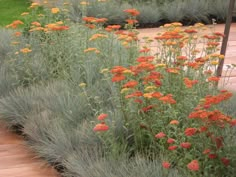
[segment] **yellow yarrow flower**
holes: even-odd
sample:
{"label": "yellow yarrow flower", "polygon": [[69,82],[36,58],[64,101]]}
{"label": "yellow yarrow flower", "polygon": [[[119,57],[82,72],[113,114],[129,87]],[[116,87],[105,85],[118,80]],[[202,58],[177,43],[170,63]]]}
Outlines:
{"label": "yellow yarrow flower", "polygon": [[33,50],[31,50],[28,48],[24,48],[20,50],[22,53],[28,53],[32,51]]}
{"label": "yellow yarrow flower", "polygon": [[99,53],[101,52],[96,48],[87,48],[89,49],[85,49],[84,52],[85,53],[93,51],[98,54]]}
{"label": "yellow yarrow flower", "polygon": [[121,94],[126,92],[130,90],[130,88],[123,88],[120,92]]}
{"label": "yellow yarrow flower", "polygon": [[123,74],[133,74],[133,72],[131,70],[127,69],[123,71]]}
{"label": "yellow yarrow flower", "polygon": [[104,74],[105,73],[109,72],[109,69],[107,68],[105,68],[101,70],[100,73]]}
{"label": "yellow yarrow flower", "polygon": [[42,14],[38,14],[39,17],[44,17],[46,15]]}
{"label": "yellow yarrow flower", "polygon": [[166,24],[165,23],[164,28],[167,28],[172,27],[172,24]]}
{"label": "yellow yarrow flower", "polygon": [[153,91],[158,87],[154,86],[148,86],[143,90],[148,91]]}
{"label": "yellow yarrow flower", "polygon": [[85,1],[83,1],[79,3],[81,4],[79,5],[89,5],[89,2]]}
{"label": "yellow yarrow flower", "polygon": [[80,82],[79,87],[84,88],[82,87],[86,87],[86,83],[81,83]]}
{"label": "yellow yarrow flower", "polygon": [[179,26],[177,27],[183,26],[183,24],[178,22],[172,22],[174,23],[170,23],[174,26]]}
{"label": "yellow yarrow flower", "polygon": [[40,4],[35,2],[34,4],[33,2],[29,8],[35,8],[39,6],[40,6]]}
{"label": "yellow yarrow flower", "polygon": [[166,67],[166,64],[162,63],[154,65],[157,67]]}
{"label": "yellow yarrow flower", "polygon": [[127,42],[123,42],[122,45],[124,46],[128,46],[129,43]]}
{"label": "yellow yarrow flower", "polygon": [[203,27],[206,26],[202,23],[197,23],[193,26],[198,27]]}
{"label": "yellow yarrow flower", "polygon": [[219,59],[224,59],[226,57],[223,55],[219,55]]}
{"label": "yellow yarrow flower", "polygon": [[56,14],[60,12],[60,9],[58,8],[52,8],[51,11],[52,14]]}
{"label": "yellow yarrow flower", "polygon": [[211,65],[218,65],[219,62],[217,61],[211,61]]}
{"label": "yellow yarrow flower", "polygon": [[59,21],[55,23],[61,25],[64,24],[63,21]]}
{"label": "yellow yarrow flower", "polygon": [[21,13],[21,16],[25,16],[29,14],[29,12],[25,12]]}
{"label": "yellow yarrow flower", "polygon": [[153,97],[153,95],[152,97],[153,92],[149,93],[147,93],[143,94],[143,97],[150,99]]}
{"label": "yellow yarrow flower", "polygon": [[96,34],[92,35],[92,37],[88,40],[90,41],[94,40],[98,38],[108,38],[108,36],[103,34]]}

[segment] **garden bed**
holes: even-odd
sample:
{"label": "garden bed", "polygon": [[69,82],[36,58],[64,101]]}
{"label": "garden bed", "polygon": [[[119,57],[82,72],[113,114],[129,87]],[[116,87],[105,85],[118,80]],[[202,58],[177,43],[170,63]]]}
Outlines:
{"label": "garden bed", "polygon": [[[144,38],[145,44],[140,48],[136,23],[140,12],[135,9],[124,9],[126,20],[125,30],[120,30],[121,26],[117,25],[104,26],[108,19],[103,18],[83,16],[78,23],[70,22],[66,3],[63,8],[41,9],[37,3],[32,3],[30,14],[24,14],[24,21],[17,20],[7,26],[14,30],[2,30],[0,34],[5,37],[5,43],[1,46],[0,81],[0,109],[1,119],[5,121],[10,128],[18,127],[27,140],[30,147],[36,151],[38,155],[46,160],[67,177],[118,177],[195,176],[231,176],[235,174],[236,170],[234,166],[236,162],[235,145],[235,113],[234,109],[235,101],[231,92],[217,89],[219,78],[215,76],[218,62],[225,58],[217,52],[223,35],[214,31],[208,34],[202,33],[206,27],[201,22],[187,28],[182,28],[182,24],[177,22],[164,25],[163,30],[156,35],[154,39]],[[153,40],[159,45],[154,54],[150,47]],[[203,43],[201,48],[196,44]]]}

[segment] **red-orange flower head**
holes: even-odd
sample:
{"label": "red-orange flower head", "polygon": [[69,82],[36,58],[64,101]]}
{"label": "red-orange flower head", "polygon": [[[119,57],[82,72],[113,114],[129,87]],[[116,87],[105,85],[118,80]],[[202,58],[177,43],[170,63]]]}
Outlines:
{"label": "red-orange flower head", "polygon": [[121,27],[121,25],[109,25],[104,29],[109,32],[112,31],[119,30]]}
{"label": "red-orange flower head", "polygon": [[199,165],[198,160],[193,160],[187,165],[188,169],[190,169],[192,171],[198,171],[199,169]]}
{"label": "red-orange flower head", "polygon": [[205,149],[203,152],[203,154],[208,154],[212,151],[209,149]]}
{"label": "red-orange flower head", "polygon": [[60,31],[69,30],[69,26],[54,26],[50,28],[52,31]]}
{"label": "red-orange flower head", "polygon": [[167,135],[165,133],[161,132],[157,134],[156,133],[155,138],[157,138],[159,139],[165,137]]}
{"label": "red-orange flower head", "polygon": [[115,74],[112,78],[112,82],[119,82],[123,80],[125,80],[126,77],[124,75],[120,74]]}
{"label": "red-orange flower head", "polygon": [[184,78],[184,82],[187,88],[192,88],[193,86],[194,85],[198,83],[198,81],[196,80],[191,80],[188,78]]}
{"label": "red-orange flower head", "polygon": [[162,162],[163,169],[164,168],[169,169],[171,165],[169,162],[164,161],[165,162]]}
{"label": "red-orange flower head", "polygon": [[105,18],[101,18],[89,17],[83,17],[82,20],[88,23],[104,23],[109,19]]}
{"label": "red-orange flower head", "polygon": [[217,154],[208,154],[208,156],[210,159],[214,159],[217,158]]}
{"label": "red-orange flower head", "polygon": [[168,73],[179,74],[180,69],[178,68],[166,68],[166,70]]}
{"label": "red-orange flower head", "polygon": [[232,126],[236,126],[236,119],[232,119],[230,123],[231,125]]}
{"label": "red-orange flower head", "polygon": [[178,125],[179,123],[179,121],[177,120],[171,120],[169,124],[172,125]]}
{"label": "red-orange flower head", "polygon": [[83,17],[82,20],[88,23],[92,23],[95,22],[96,18],[94,17]]}
{"label": "red-orange flower head", "polygon": [[226,166],[228,166],[230,164],[230,160],[228,158],[222,157],[224,158],[221,158],[222,163]]}
{"label": "red-orange flower head", "polygon": [[176,59],[180,61],[186,61],[188,58],[185,56],[177,56]]}
{"label": "red-orange flower head", "polygon": [[126,78],[123,74],[124,71],[127,70],[125,67],[121,66],[115,66],[111,69],[111,73],[114,74],[113,79],[112,77],[112,82],[118,82],[124,80]]}
{"label": "red-orange flower head", "polygon": [[123,85],[123,88],[133,88],[138,85],[138,82],[134,80],[132,80]]}
{"label": "red-orange flower head", "polygon": [[128,19],[126,20],[125,20],[128,24],[133,25],[139,22],[135,19]]}
{"label": "red-orange flower head", "polygon": [[149,62],[153,61],[155,57],[153,56],[141,56],[137,58],[136,61],[141,63],[142,62]]}
{"label": "red-orange flower head", "polygon": [[172,151],[178,148],[178,146],[177,146],[173,145],[175,146],[170,146],[169,145],[168,150]]}
{"label": "red-orange flower head", "polygon": [[143,96],[143,93],[140,91],[136,91],[130,94],[125,97],[127,99],[135,97],[139,97]]}
{"label": "red-orange flower head", "polygon": [[105,114],[103,113],[101,114],[96,118],[101,121],[102,121],[109,116],[107,115],[109,114]]}
{"label": "red-orange flower head", "polygon": [[125,12],[132,16],[137,16],[141,13],[137,10],[135,9],[127,9],[123,11]]}
{"label": "red-orange flower head", "polygon": [[93,129],[95,132],[103,132],[109,130],[109,126],[108,126],[104,123],[99,123],[98,125],[97,123]]}
{"label": "red-orange flower head", "polygon": [[175,139],[171,138],[170,137],[167,141],[168,144],[171,144],[175,142]]}
{"label": "red-orange flower head", "polygon": [[193,29],[185,29],[184,32],[187,33],[191,34],[196,33],[197,33],[197,30]]}
{"label": "red-orange flower head", "polygon": [[148,105],[150,106],[143,107],[142,110],[144,113],[145,113],[154,108],[154,105]]}
{"label": "red-orange flower head", "polygon": [[180,144],[181,147],[187,149],[189,149],[191,147],[191,143],[187,142],[184,142]]}
{"label": "red-orange flower head", "polygon": [[160,98],[158,99],[161,101],[165,104],[174,104],[177,102],[172,98],[174,97],[170,94],[167,94],[167,95]]}
{"label": "red-orange flower head", "polygon": [[211,77],[208,78],[209,83],[210,81],[213,82],[217,82],[221,79],[219,77],[213,76]]}
{"label": "red-orange flower head", "polygon": [[185,135],[188,136],[192,136],[196,134],[197,133],[197,129],[195,128],[186,128],[185,131]]}
{"label": "red-orange flower head", "polygon": [[126,70],[127,70],[125,67],[121,66],[115,66],[111,69],[111,73],[114,74],[121,74]]}
{"label": "red-orange flower head", "polygon": [[214,32],[214,35],[222,37],[226,36],[222,33],[218,32]]}

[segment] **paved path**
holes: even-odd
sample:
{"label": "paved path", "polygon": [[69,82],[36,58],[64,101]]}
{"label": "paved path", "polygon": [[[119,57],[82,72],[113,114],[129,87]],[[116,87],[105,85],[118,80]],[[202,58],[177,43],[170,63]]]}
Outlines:
{"label": "paved path", "polygon": [[48,165],[43,161],[36,158],[36,154],[33,153],[30,149],[25,146],[23,138],[17,135],[10,132],[4,127],[3,123],[0,123],[0,177],[59,177],[59,176],[55,170]]}

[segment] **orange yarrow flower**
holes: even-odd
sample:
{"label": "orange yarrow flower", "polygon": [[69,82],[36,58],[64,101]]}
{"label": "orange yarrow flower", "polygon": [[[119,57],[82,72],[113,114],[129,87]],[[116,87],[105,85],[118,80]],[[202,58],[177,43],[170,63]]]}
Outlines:
{"label": "orange yarrow flower", "polygon": [[137,23],[139,22],[135,19],[128,19],[124,20],[129,24],[132,25]]}
{"label": "orange yarrow flower", "polygon": [[90,52],[94,51],[96,53],[100,53],[100,51],[96,48],[88,48],[84,50],[84,53]]}
{"label": "orange yarrow flower", "polygon": [[168,150],[171,150],[172,151],[177,149],[179,147],[177,146],[173,145],[175,146],[170,146],[169,145]]}
{"label": "orange yarrow flower", "polygon": [[28,53],[32,51],[33,50],[31,50],[28,48],[24,48],[19,50],[23,53]]}
{"label": "orange yarrow flower", "polygon": [[184,142],[180,144],[181,147],[187,149],[191,147],[191,143],[187,142]]}
{"label": "orange yarrow flower", "polygon": [[199,169],[199,165],[198,160],[192,160],[187,166],[187,168],[191,170],[192,171],[198,171]]}
{"label": "orange yarrow flower", "polygon": [[137,10],[135,9],[127,9],[123,11],[131,15],[132,16],[137,16],[141,13]]}
{"label": "orange yarrow flower", "polygon": [[96,118],[101,121],[108,117],[108,114],[105,114],[103,113],[101,114]]}
{"label": "orange yarrow flower", "polygon": [[188,136],[192,136],[196,134],[197,133],[197,129],[195,128],[186,128],[185,131],[185,135]]}
{"label": "orange yarrow flower", "polygon": [[115,74],[112,78],[112,82],[119,82],[126,79],[126,77],[124,75],[120,74]]}
{"label": "orange yarrow flower", "polygon": [[8,28],[13,28],[14,29],[18,27],[18,25],[20,25],[25,24],[20,20],[16,20],[14,21],[10,24],[5,27]]}
{"label": "orange yarrow flower", "polygon": [[159,139],[165,137],[167,135],[165,133],[161,132],[157,134],[156,133],[155,138],[157,138]]}
{"label": "orange yarrow flower", "polygon": [[119,30],[121,27],[121,25],[109,25],[104,29],[109,32],[112,31]]}
{"label": "orange yarrow flower", "polygon": [[167,95],[159,98],[159,100],[166,104],[176,104],[176,101],[173,99],[173,95],[171,94],[167,94]]}
{"label": "orange yarrow flower", "polygon": [[162,162],[163,169],[164,168],[169,169],[171,165],[169,162],[164,161],[165,162]]}
{"label": "orange yarrow flower", "polygon": [[187,88],[192,88],[193,86],[194,85],[198,83],[198,81],[196,80],[191,80],[188,78],[184,78],[184,82]]}
{"label": "orange yarrow flower", "polygon": [[99,123],[98,125],[97,123],[93,129],[95,132],[101,132],[109,130],[109,126],[108,126],[104,123]]}
{"label": "orange yarrow flower", "polygon": [[218,82],[220,79],[220,77],[212,76],[213,77],[209,77],[208,79],[209,83],[210,81],[213,82]]}
{"label": "orange yarrow flower", "polygon": [[171,138],[170,137],[167,141],[168,144],[171,144],[175,142],[175,139]]}
{"label": "orange yarrow flower", "polygon": [[51,11],[52,14],[56,14],[60,12],[60,9],[58,8],[52,8]]}
{"label": "orange yarrow flower", "polygon": [[143,93],[140,91],[136,91],[130,94],[125,97],[127,99],[135,97],[139,97],[143,96]]}
{"label": "orange yarrow flower", "polygon": [[16,32],[15,31],[14,36],[18,37],[22,35],[22,33],[20,32]]}
{"label": "orange yarrow flower", "polygon": [[138,85],[138,82],[134,80],[132,80],[123,85],[124,88],[133,88]]}
{"label": "orange yarrow flower", "polygon": [[178,125],[179,123],[179,121],[177,120],[171,120],[169,124],[174,125]]}

